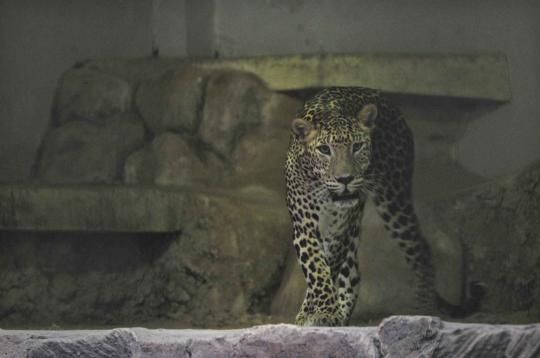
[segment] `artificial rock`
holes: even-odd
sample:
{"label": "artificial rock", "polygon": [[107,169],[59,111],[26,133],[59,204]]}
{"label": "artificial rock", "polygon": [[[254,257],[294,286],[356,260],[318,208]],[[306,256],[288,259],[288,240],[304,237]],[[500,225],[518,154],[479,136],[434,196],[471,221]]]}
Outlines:
{"label": "artificial rock", "polygon": [[107,117],[117,113],[127,111],[131,107],[132,95],[132,87],[128,82],[120,77],[98,71],[82,68],[75,67],[65,73],[61,78],[58,85],[53,112],[53,121],[57,126],[72,120],[94,120]]}
{"label": "artificial rock", "polygon": [[[29,206],[48,206],[48,211],[34,211],[36,223],[41,223],[40,218],[53,210],[58,217],[79,215],[80,224],[106,222],[107,226],[91,225],[99,234],[85,233],[73,227],[50,227],[41,236],[29,231],[0,233],[0,292],[0,317],[2,324],[40,324],[45,327],[64,327],[74,325],[136,324],[166,322],[182,327],[194,326],[201,327],[230,325],[250,319],[250,315],[263,311],[269,305],[268,296],[278,284],[290,234],[290,225],[279,196],[263,187],[249,187],[223,193],[200,192],[192,189],[142,190],[130,186],[116,189],[105,187],[100,194],[100,186],[90,186],[79,192],[74,188],[59,201],[54,200],[59,188],[25,189],[21,190],[49,191],[49,195],[42,195],[43,203],[28,201],[31,195],[10,195],[0,198],[0,207],[5,208],[11,197],[19,198],[12,208],[22,225],[22,214],[29,215]],[[145,233],[127,233],[122,220],[129,222],[135,220],[142,222],[156,216],[158,220],[170,221],[175,227],[165,232]],[[113,232],[115,219],[117,232]]]}
{"label": "artificial rock", "polygon": [[59,127],[51,128],[43,140],[38,158],[35,164],[35,179],[48,183],[112,183],[121,180],[121,167],[128,155],[143,144],[145,139],[145,130],[142,123],[134,113],[119,113],[103,121],[96,121],[78,120],[69,122]]}
{"label": "artificial rock", "polygon": [[138,88],[135,97],[136,108],[141,115],[148,129],[155,134],[167,131],[185,132],[192,133],[198,128],[201,118],[201,114],[205,93],[207,71],[189,66],[171,70],[156,78],[151,78],[142,82]]}
{"label": "artificial rock", "polygon": [[214,147],[225,156],[229,156],[235,148],[240,138],[261,123],[261,114],[263,102],[269,97],[270,92],[260,79],[251,74],[240,72],[218,71],[209,76],[205,94],[205,100],[202,115],[202,122],[199,129],[200,138]]}
{"label": "artificial rock", "polygon": [[124,164],[124,182],[128,184],[182,185],[195,185],[210,186],[218,184],[225,169],[225,165],[214,153],[206,151],[195,143],[180,135],[170,132],[165,132],[156,136],[152,142],[129,156]]}

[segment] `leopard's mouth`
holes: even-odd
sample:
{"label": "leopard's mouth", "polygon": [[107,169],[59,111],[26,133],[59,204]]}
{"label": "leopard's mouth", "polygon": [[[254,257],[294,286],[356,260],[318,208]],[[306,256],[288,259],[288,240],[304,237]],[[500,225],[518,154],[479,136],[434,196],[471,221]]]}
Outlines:
{"label": "leopard's mouth", "polygon": [[339,195],[335,194],[332,195],[332,199],[334,202],[338,202],[353,201],[358,199],[359,198],[357,193],[346,193],[348,194],[343,194]]}

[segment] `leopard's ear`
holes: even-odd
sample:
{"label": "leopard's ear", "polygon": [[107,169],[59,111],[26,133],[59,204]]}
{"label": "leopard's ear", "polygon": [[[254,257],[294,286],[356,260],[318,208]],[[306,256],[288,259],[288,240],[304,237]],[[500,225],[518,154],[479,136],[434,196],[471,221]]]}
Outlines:
{"label": "leopard's ear", "polygon": [[292,121],[292,129],[295,134],[300,140],[304,142],[308,142],[315,136],[316,132],[314,126],[309,122],[301,118],[297,118]]}
{"label": "leopard's ear", "polygon": [[357,113],[357,117],[363,124],[369,128],[373,127],[378,114],[378,110],[376,105],[374,104],[367,104],[362,107],[362,109]]}

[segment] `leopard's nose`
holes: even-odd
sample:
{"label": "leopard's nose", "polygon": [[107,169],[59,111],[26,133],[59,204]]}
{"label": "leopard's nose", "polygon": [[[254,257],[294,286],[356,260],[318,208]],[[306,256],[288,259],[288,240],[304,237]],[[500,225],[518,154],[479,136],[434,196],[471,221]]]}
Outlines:
{"label": "leopard's nose", "polygon": [[353,180],[353,176],[351,175],[343,175],[335,177],[336,181],[345,185],[346,185],[352,181]]}

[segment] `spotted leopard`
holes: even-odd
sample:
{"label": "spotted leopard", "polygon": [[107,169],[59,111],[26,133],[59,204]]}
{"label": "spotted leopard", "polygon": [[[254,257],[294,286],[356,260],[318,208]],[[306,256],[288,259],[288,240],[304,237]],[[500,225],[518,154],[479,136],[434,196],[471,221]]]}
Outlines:
{"label": "spotted leopard", "polygon": [[430,248],[421,233],[411,197],[414,154],[412,133],[398,109],[376,90],[357,87],[335,87],[323,90],[306,102],[298,118],[293,120],[291,137],[285,168],[288,209],[293,223],[294,245],[308,287],[295,323],[301,325],[313,325],[334,326],[347,324],[357,298],[357,290],[360,280],[356,254],[361,232],[360,224],[366,199],[372,200],[390,236],[404,253],[404,258],[414,272],[416,280],[415,291],[419,308],[428,313],[444,308],[455,313],[474,310],[480,298],[480,293],[466,305],[452,306],[437,295],[434,288],[434,272]]}

